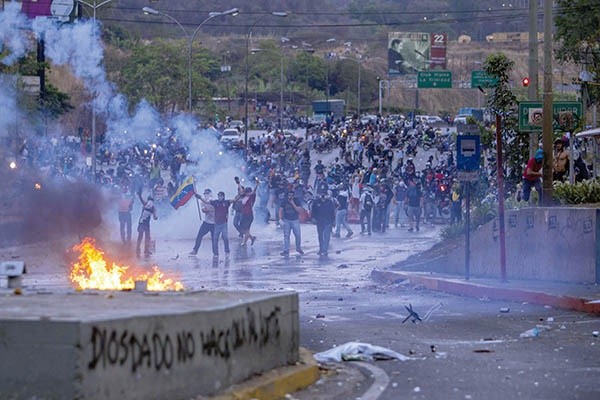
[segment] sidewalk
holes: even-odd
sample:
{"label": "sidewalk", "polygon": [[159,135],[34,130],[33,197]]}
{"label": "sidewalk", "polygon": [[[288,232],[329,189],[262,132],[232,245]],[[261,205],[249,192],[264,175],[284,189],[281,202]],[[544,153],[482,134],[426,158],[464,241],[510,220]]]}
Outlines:
{"label": "sidewalk", "polygon": [[374,269],[371,274],[372,279],[379,282],[392,282],[405,279],[413,285],[420,285],[429,290],[440,291],[458,295],[480,298],[486,298],[551,306],[557,308],[595,314],[600,314],[600,285],[594,284],[576,284],[542,281],[509,280],[504,282],[498,279],[472,278],[468,280],[461,276],[432,272],[418,272],[387,269],[383,270]]}

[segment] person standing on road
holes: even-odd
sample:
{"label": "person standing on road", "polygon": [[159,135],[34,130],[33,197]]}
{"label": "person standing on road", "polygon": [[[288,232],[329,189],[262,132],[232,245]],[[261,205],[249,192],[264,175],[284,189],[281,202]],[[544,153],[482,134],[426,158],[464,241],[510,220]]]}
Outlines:
{"label": "person standing on road", "polygon": [[133,208],[134,198],[129,191],[127,186],[123,186],[121,190],[120,196],[118,202],[118,214],[120,226],[120,234],[123,244],[128,244],[131,242],[132,232],[132,217],[131,213]]}
{"label": "person standing on road", "polygon": [[335,220],[336,226],[336,230],[333,236],[340,239],[341,228],[342,226],[347,230],[346,238],[350,238],[353,234],[353,232],[348,223],[347,220],[348,207],[349,203],[348,192],[342,187],[337,196],[337,207]]}
{"label": "person standing on road", "polygon": [[214,219],[215,217],[214,232],[212,238],[212,249],[214,257],[218,257],[219,253],[218,248],[218,241],[220,236],[222,236],[226,257],[230,254],[229,240],[228,235],[228,218],[229,208],[237,199],[237,197],[232,200],[226,200],[224,192],[220,191],[217,195],[218,196],[217,200],[210,200],[208,203],[214,207]]}
{"label": "person standing on road", "polygon": [[361,234],[367,233],[370,237],[371,233],[371,225],[372,213],[374,202],[372,190],[370,186],[366,186],[363,190],[360,199],[360,214]]}
{"label": "person standing on road", "polygon": [[145,239],[144,246],[144,255],[148,257],[151,253],[150,245],[151,243],[150,228],[150,220],[153,216],[154,220],[158,219],[155,208],[153,198],[151,195],[147,197],[147,200],[142,199],[141,190],[137,193],[143,207],[138,224],[138,233],[136,249],[136,254],[139,258],[141,249],[141,243],[143,239]]}
{"label": "person standing on road", "polygon": [[279,219],[282,223],[284,240],[283,241],[283,250],[280,254],[285,257],[289,256],[290,242],[290,235],[293,231],[295,239],[295,247],[298,254],[303,255],[304,253],[301,247],[301,235],[300,214],[303,210],[296,202],[293,191],[288,191],[285,198],[282,202],[279,211],[280,214]]}
{"label": "person standing on road", "polygon": [[397,180],[393,190],[393,200],[392,198],[393,206],[393,211],[394,217],[395,227],[398,228],[398,226],[403,227],[405,219],[404,202],[406,195],[407,187],[402,177],[397,179]]}
{"label": "person standing on road", "polygon": [[543,164],[544,154],[542,149],[538,149],[535,153],[534,157],[530,158],[525,169],[523,173],[523,200],[527,202],[529,201],[532,187],[534,187],[541,201],[542,187],[542,181],[541,183],[542,175],[542,168]]}
{"label": "person standing on road", "polygon": [[316,222],[319,246],[319,250],[318,254],[322,256],[327,256],[332,229],[335,219],[335,205],[330,196],[326,193],[320,193],[318,197],[313,202],[311,211],[312,217]]}
{"label": "person standing on road", "polygon": [[[195,193],[195,197],[201,200],[203,204],[201,209],[204,216],[203,221],[199,229],[195,242],[193,249],[189,254],[193,256],[197,255],[197,253],[201,245],[203,237],[208,233],[212,234],[211,235],[211,242],[214,242],[215,213],[215,209],[210,203],[212,195],[212,190],[208,188],[204,190],[204,197],[203,197]],[[218,256],[214,251],[214,245],[213,247],[213,256]]]}
{"label": "person standing on road", "polygon": [[254,244],[257,238],[250,233],[250,229],[254,218],[253,209],[254,204],[256,199],[256,190],[260,181],[256,177],[256,184],[254,188],[246,187],[240,199],[242,204],[240,211],[241,215],[240,222],[240,229],[243,235],[242,240],[241,246],[246,246],[249,239],[252,245]]}
{"label": "person standing on road", "polygon": [[413,232],[416,228],[416,232],[420,230],[420,223],[421,209],[423,205],[423,198],[421,188],[419,183],[413,178],[408,178],[408,187],[405,202],[407,209],[407,213],[409,220],[409,227],[408,232]]}

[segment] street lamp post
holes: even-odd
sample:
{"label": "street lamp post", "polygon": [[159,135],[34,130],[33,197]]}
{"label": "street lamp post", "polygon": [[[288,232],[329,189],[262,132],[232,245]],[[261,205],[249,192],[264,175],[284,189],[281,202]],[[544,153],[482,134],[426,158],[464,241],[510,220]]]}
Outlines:
{"label": "street lamp post", "polygon": [[255,20],[253,24],[249,27],[246,36],[246,51],[245,74],[245,92],[244,97],[245,107],[244,140],[244,144],[246,148],[248,145],[248,129],[250,124],[249,122],[248,101],[249,67],[250,40],[253,28],[263,19],[269,15],[279,17],[287,17],[289,13],[285,12],[272,12],[269,14],[265,14]]}
{"label": "street lamp post", "polygon": [[353,61],[357,63],[358,70],[357,85],[357,113],[360,117],[361,109],[361,61],[362,60],[349,57],[340,57],[340,59],[345,59]]}
{"label": "street lamp post", "polygon": [[148,7],[143,7],[142,11],[146,14],[158,16],[158,15],[163,16],[169,19],[179,26],[188,40],[188,112],[192,113],[192,58],[193,42],[197,34],[203,25],[204,25],[209,21],[219,16],[233,15],[232,16],[238,15],[239,11],[236,7],[222,12],[210,12],[208,17],[197,26],[192,35],[188,35],[187,31],[179,21],[167,13]]}
{"label": "street lamp post", "polygon": [[[92,94],[92,135],[91,139],[92,155],[92,174],[94,182],[96,178],[97,163],[96,156],[96,103],[96,95],[95,90],[93,87],[94,92]],[[92,42],[95,43],[96,35],[96,13],[97,9],[111,2],[113,0],[106,0],[99,3],[95,0],[92,4],[83,0],[77,0],[79,3],[93,9],[93,15]]]}

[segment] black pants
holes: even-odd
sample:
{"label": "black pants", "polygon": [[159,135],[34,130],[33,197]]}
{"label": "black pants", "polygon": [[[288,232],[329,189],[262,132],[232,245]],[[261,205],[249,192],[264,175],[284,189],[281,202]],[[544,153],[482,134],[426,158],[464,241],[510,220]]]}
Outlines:
{"label": "black pants", "polygon": [[[368,210],[362,209],[360,213],[361,232],[365,232],[366,231],[371,234],[371,220],[372,210]],[[366,221],[366,225],[367,225],[365,230],[365,219]]]}

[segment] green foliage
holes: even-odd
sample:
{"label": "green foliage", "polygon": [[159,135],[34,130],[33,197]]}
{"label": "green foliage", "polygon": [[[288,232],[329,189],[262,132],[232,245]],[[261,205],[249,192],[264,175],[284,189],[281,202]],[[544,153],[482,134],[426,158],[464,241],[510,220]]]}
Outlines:
{"label": "green foliage", "polygon": [[571,61],[584,66],[587,70],[596,75],[591,83],[582,83],[582,89],[586,89],[590,96],[588,104],[597,104],[600,97],[600,62],[600,44],[598,40],[600,36],[600,5],[598,1],[582,0],[557,0],[557,11],[555,21],[556,30],[555,39],[558,43],[557,58],[563,62]]}
{"label": "green foliage", "polygon": [[[481,226],[487,223],[495,218],[497,214],[497,203],[493,202],[480,202],[472,208],[470,216],[470,231],[474,231]],[[465,228],[464,215],[462,223],[448,225],[442,229],[440,235],[442,239],[447,240],[456,237],[465,233],[466,226]]]}
{"label": "green foliage", "polygon": [[567,182],[554,182],[553,193],[555,198],[564,204],[579,204],[600,203],[600,180],[595,179],[574,183],[573,185]]}
{"label": "green foliage", "polygon": [[[145,99],[161,112],[169,112],[175,109],[186,109],[188,100],[188,55],[189,47],[185,41],[167,41],[159,40],[149,44],[137,43],[133,46],[129,57],[125,59],[119,70],[109,71],[110,75],[119,85],[122,91],[129,99],[132,106]],[[219,69],[217,60],[209,54],[207,50],[194,48],[192,60],[192,99],[210,98],[216,89],[211,80],[218,76]]]}
{"label": "green foliage", "polygon": [[67,94],[60,91],[54,86],[50,84],[46,84],[44,96],[39,103],[39,109],[46,115],[53,119],[55,119],[64,114],[74,109],[70,102],[70,96]]}

